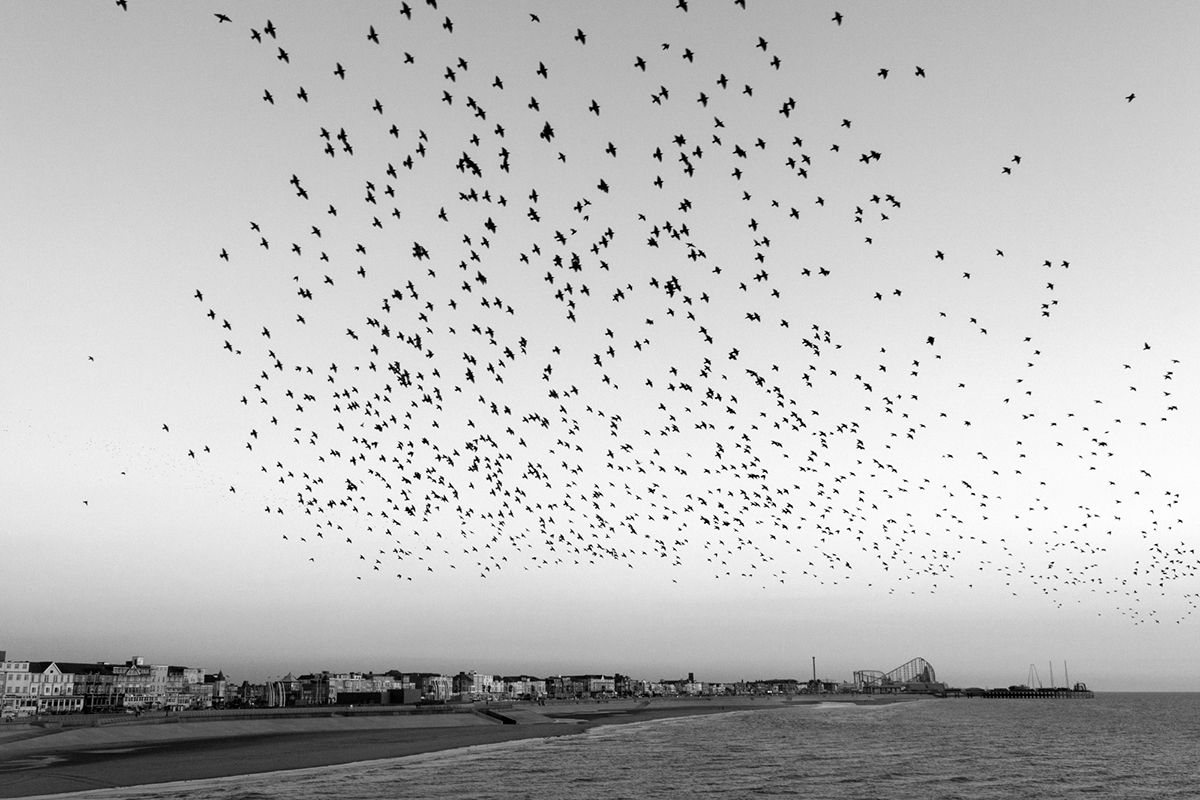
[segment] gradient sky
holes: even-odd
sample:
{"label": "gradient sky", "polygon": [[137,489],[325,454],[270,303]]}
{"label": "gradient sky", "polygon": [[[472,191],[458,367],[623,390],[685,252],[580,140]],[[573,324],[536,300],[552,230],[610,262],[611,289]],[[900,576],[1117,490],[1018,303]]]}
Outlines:
{"label": "gradient sky", "polygon": [[476,3],[363,4],[94,2],[6,4],[0,29],[0,269],[0,619],[0,647],[16,658],[171,662],[221,669],[239,680],[321,669],[625,673],[650,679],[694,672],[702,680],[808,675],[811,656],[831,680],[924,657],[953,685],[1009,685],[1053,661],[1099,690],[1200,689],[1195,507],[1197,240],[1200,14],[1194,3],[790,3],[778,2]]}

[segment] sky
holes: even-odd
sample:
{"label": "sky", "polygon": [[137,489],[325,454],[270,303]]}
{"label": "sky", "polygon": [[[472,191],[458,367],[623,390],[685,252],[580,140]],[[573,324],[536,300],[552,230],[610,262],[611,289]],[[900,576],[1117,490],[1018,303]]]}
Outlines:
{"label": "sky", "polygon": [[1200,565],[1196,553],[1197,238],[1200,13],[1192,3],[943,3],[623,2],[194,3],[7,3],[0,32],[0,146],[0,342],[0,647],[16,658],[189,664],[249,680],[324,669],[548,674],[594,672],[721,681],[819,674],[837,680],[924,656],[950,685],[1007,686],[1052,663],[1099,690],[1200,690]]}

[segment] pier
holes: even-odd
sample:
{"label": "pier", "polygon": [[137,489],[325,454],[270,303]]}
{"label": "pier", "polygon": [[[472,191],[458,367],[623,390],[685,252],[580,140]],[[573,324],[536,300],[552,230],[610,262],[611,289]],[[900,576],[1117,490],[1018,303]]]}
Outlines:
{"label": "pier", "polygon": [[1004,699],[1094,699],[1094,693],[1083,684],[1078,683],[1072,688],[1065,687],[1033,688],[1023,685],[992,689],[972,688],[947,691],[947,696],[953,696],[969,698]]}

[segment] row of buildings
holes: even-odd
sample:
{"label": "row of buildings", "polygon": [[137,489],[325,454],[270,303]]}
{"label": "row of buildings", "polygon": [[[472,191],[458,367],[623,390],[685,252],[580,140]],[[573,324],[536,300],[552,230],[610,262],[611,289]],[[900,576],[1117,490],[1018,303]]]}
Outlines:
{"label": "row of buildings", "polygon": [[505,676],[468,671],[451,675],[427,672],[347,673],[324,672],[285,676],[259,684],[230,682],[222,672],[210,673],[202,668],[151,664],[138,655],[124,663],[8,660],[5,652],[0,650],[0,713],[6,719],[33,715],[79,713],[136,713],[147,710],[179,711],[218,708],[284,707],[520,700],[539,701],[643,696],[773,694],[839,690],[839,685],[818,681],[800,682],[790,679],[728,683],[700,682],[690,672],[687,678],[647,681],[623,675],[586,674],[540,678],[527,675]]}
{"label": "row of buildings", "polygon": [[5,652],[0,650],[0,714],[6,717],[46,714],[93,712],[120,712],[125,710],[210,708],[226,701],[226,681],[223,673],[209,674],[200,668],[147,664],[141,656],[120,664],[101,662],[93,663],[9,660]]}
{"label": "row of buildings", "polygon": [[528,675],[496,675],[468,671],[450,675],[438,673],[390,671],[384,674],[340,673],[325,672],[294,676],[290,674],[267,684],[262,691],[253,686],[247,687],[252,697],[265,691],[269,705],[297,705],[397,703],[497,700],[526,700],[608,698],[623,696],[725,693],[725,684],[698,684],[691,675],[686,679],[649,682],[622,675],[586,674],[540,678]]}

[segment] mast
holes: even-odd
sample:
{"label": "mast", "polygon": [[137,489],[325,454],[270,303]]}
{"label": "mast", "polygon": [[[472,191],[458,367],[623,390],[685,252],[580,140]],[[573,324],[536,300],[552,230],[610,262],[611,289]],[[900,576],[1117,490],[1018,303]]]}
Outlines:
{"label": "mast", "polygon": [[1069,680],[1069,673],[1067,670],[1067,663],[1064,659],[1064,667],[1065,679],[1067,688],[1072,688]]}
{"label": "mast", "polygon": [[1050,665],[1050,688],[1054,690],[1055,686],[1053,671],[1053,664],[1051,660]]}

